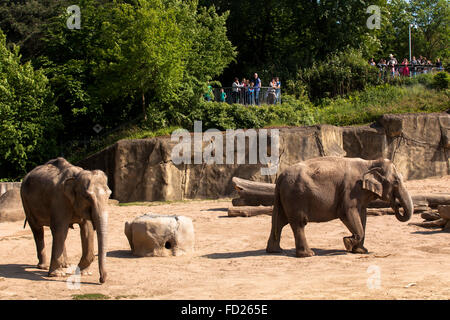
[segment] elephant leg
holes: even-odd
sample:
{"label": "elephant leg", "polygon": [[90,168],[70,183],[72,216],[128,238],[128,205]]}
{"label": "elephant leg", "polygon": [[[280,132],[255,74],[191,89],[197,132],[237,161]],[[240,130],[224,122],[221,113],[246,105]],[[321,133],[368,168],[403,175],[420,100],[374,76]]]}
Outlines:
{"label": "elephant leg", "polygon": [[63,268],[64,262],[64,255],[65,241],[67,236],[68,230],[68,225],[60,225],[58,226],[53,226],[51,227],[53,239],[52,248],[52,253],[49,272],[48,275],[49,277],[64,276],[67,274]]}
{"label": "elephant leg", "polygon": [[[341,220],[346,226],[353,235],[350,237],[344,237],[343,240],[347,251],[354,253],[368,253],[367,249],[363,247],[363,242],[365,234],[364,230],[365,228],[363,225],[359,212],[355,209],[353,209],[348,211],[346,218],[341,218]],[[364,220],[364,226],[365,224],[365,218]]]}
{"label": "elephant leg", "polygon": [[37,251],[38,263],[37,268],[45,270],[48,270],[49,267],[46,253],[45,248],[44,234],[44,230],[43,226],[37,227],[30,224],[30,227],[33,233]]}
{"label": "elephant leg", "polygon": [[82,248],[82,256],[78,265],[79,268],[82,275],[87,275],[91,274],[89,271],[89,267],[94,259],[94,231],[92,223],[90,220],[86,220],[80,224],[80,233]]}
{"label": "elephant leg", "polygon": [[69,263],[67,255],[66,247],[64,244],[63,255],[62,262],[62,266],[63,268],[67,268],[69,267]]}
{"label": "elephant leg", "polygon": [[274,209],[274,211],[272,217],[272,226],[270,236],[267,244],[266,251],[266,252],[271,253],[277,253],[282,252],[280,245],[281,232],[285,225],[287,225],[288,221],[284,213],[285,212],[279,212],[282,210],[278,209],[276,213]]}
{"label": "elephant leg", "polygon": [[304,223],[300,221],[291,221],[290,224],[294,234],[295,240],[296,252],[296,256],[299,257],[307,257],[314,256],[314,252],[308,246],[305,234],[305,230],[306,223]]}
{"label": "elephant leg", "polygon": [[363,229],[363,235],[358,247],[362,248],[362,249],[366,251],[363,253],[367,253],[368,252],[366,248],[364,248],[364,244],[365,236],[366,225],[367,215],[366,208],[362,208],[360,214],[360,218]]}

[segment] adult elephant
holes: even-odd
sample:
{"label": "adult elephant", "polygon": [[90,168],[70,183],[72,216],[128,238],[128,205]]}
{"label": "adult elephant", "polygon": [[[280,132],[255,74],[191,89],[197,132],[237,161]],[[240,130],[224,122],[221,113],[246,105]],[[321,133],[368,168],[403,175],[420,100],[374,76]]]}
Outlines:
{"label": "adult elephant", "polygon": [[[89,274],[89,267],[94,259],[94,229],[97,233],[98,245],[98,255],[100,278],[101,283],[105,282],[107,275],[105,267],[106,254],[107,222],[108,217],[107,204],[111,191],[108,187],[106,174],[99,170],[89,171],[73,165],[63,158],[57,158],[35,168],[26,175],[21,186],[21,196],[26,217],[33,233],[36,244],[38,260],[38,269],[49,269],[48,276],[62,276],[66,275],[64,268],[68,267],[65,246],[65,242],[69,228],[74,224],[79,224],[82,246],[82,256],[78,266],[82,275]],[[43,226],[49,226],[51,230],[53,239],[50,267],[46,257]]]}
{"label": "adult elephant", "polygon": [[[275,194],[275,201],[273,210],[271,231],[266,250],[268,252],[281,252],[280,239],[282,228],[289,222],[295,236],[296,256],[301,257],[313,256],[314,252],[309,248],[306,240],[304,228],[308,222],[324,222],[339,218],[346,226],[353,235],[349,237],[344,237],[344,244],[347,251],[354,253],[368,253],[364,245],[366,218],[366,208],[369,203],[378,198],[390,202],[397,219],[402,222],[408,221],[413,213],[413,202],[403,182],[401,174],[397,172],[393,163],[389,159],[366,160],[355,158],[323,157],[308,160],[289,167],[280,174],[276,181]],[[401,215],[396,199],[405,211]]]}

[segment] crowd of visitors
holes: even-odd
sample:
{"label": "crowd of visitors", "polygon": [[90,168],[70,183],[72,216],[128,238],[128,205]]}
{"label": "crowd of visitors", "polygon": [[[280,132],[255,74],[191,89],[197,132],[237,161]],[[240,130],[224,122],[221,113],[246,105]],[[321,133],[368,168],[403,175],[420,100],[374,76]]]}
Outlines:
{"label": "crowd of visitors", "polygon": [[438,57],[434,65],[431,60],[421,56],[417,59],[414,55],[410,62],[405,57],[400,64],[393,54],[390,54],[388,61],[382,58],[377,64],[373,58],[369,60],[369,64],[379,68],[379,75],[382,79],[386,78],[386,75],[390,75],[391,78],[402,76],[414,76],[420,73],[428,73],[434,68],[440,71],[443,70],[443,65]]}
{"label": "crowd of visitors", "polygon": [[[261,105],[261,91],[264,94],[263,99],[266,104],[274,104],[281,103],[281,83],[279,77],[273,77],[268,86],[269,87],[262,87],[262,82],[257,73],[255,73],[251,79],[242,78],[241,82],[236,76],[231,86],[230,96],[228,96],[224,88],[221,88],[217,98],[219,102],[237,103],[247,105]],[[208,90],[205,94],[205,99],[209,101],[213,100],[215,96],[212,87],[208,85]]]}
{"label": "crowd of visitors", "polygon": [[[207,91],[204,95],[205,100],[209,101],[216,100],[220,102],[235,103],[247,105],[261,105],[261,93],[263,88],[263,103],[272,104],[281,104],[281,83],[279,77],[273,77],[267,87],[262,87],[262,83],[257,73],[254,73],[253,78],[249,79],[244,78],[240,81],[236,76],[230,88],[221,88],[215,95],[211,85],[208,85]],[[430,72],[434,69],[439,71],[443,70],[443,65],[438,57],[434,63],[425,57],[421,56],[418,59],[414,56],[410,62],[405,57],[400,64],[393,54],[390,54],[388,60],[381,58],[377,64],[372,57],[367,63],[379,69],[379,78],[386,79],[403,76],[405,77],[414,76],[420,73],[426,73]]]}

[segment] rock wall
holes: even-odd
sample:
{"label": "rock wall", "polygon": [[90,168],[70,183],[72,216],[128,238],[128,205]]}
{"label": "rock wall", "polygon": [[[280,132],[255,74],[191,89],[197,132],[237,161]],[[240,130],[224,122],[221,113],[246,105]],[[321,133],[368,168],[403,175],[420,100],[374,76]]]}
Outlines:
{"label": "rock wall", "polygon": [[0,182],[0,196],[2,195],[8,191],[14,189],[20,189],[21,185],[21,182]]}
{"label": "rock wall", "polygon": [[[235,176],[251,180],[275,183],[276,175],[261,175],[261,169],[269,165],[249,164],[250,152],[249,143],[250,139],[245,138],[245,145],[234,149],[234,164],[226,164],[226,132],[216,134],[222,137],[223,155],[212,154],[224,164],[194,164],[195,152],[190,156],[191,164],[176,164],[171,156],[173,148],[180,144],[178,140],[172,141],[170,137],[161,137],[149,139],[122,140],[77,164],[86,169],[101,169],[107,174],[109,186],[113,192],[112,197],[120,202],[195,199],[211,199],[230,196],[234,191],[230,180]],[[405,179],[419,179],[432,176],[446,175],[450,173],[449,155],[450,151],[450,115],[446,113],[428,114],[384,115],[375,123],[368,126],[346,127],[338,127],[327,125],[287,128],[279,128],[279,165],[276,171],[278,173],[288,166],[300,161],[316,157],[331,155],[372,159],[382,157],[392,159]],[[191,141],[182,140],[195,151],[193,134],[186,134]],[[245,154],[245,164],[237,164],[237,154]],[[201,143],[203,148],[207,147],[211,142],[207,139]],[[261,133],[261,130],[245,130],[247,134],[251,132]],[[258,139],[258,150],[262,147]]]}

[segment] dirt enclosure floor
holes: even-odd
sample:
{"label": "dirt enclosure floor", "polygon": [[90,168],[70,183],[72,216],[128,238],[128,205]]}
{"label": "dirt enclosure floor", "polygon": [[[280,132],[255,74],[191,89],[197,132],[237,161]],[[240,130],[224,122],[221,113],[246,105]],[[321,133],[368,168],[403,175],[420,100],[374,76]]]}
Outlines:
{"label": "dirt enclosure floor", "polygon": [[[45,271],[36,268],[37,261],[34,241],[29,227],[23,228],[23,222],[5,223],[0,224],[0,299],[73,299],[75,295],[103,294],[111,299],[450,299],[450,234],[437,230],[424,229],[397,221],[393,215],[368,216],[365,245],[370,253],[366,255],[352,254],[345,252],[342,238],[350,234],[339,220],[318,224],[313,222],[306,227],[307,239],[316,256],[308,258],[295,258],[293,234],[289,226],[283,230],[281,246],[286,250],[281,254],[265,254],[265,248],[271,225],[271,217],[266,215],[247,218],[228,218],[226,209],[232,204],[230,200],[214,201],[210,200],[135,206],[109,206],[109,241],[107,259],[108,281],[100,286],[97,259],[91,266],[92,276],[82,276],[79,288],[67,282],[67,278],[48,278]],[[196,238],[195,253],[189,256],[173,257],[153,257],[139,258],[131,255],[129,245],[124,233],[124,223],[147,212],[171,215],[184,215],[193,219]],[[421,192],[450,192],[450,175],[439,179],[435,178],[407,182],[409,190]],[[76,264],[82,254],[78,226],[70,230],[66,244],[70,262]],[[51,234],[47,227],[45,238],[49,255],[51,244]],[[422,221],[419,215],[415,214],[410,222]]]}

